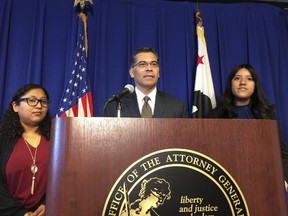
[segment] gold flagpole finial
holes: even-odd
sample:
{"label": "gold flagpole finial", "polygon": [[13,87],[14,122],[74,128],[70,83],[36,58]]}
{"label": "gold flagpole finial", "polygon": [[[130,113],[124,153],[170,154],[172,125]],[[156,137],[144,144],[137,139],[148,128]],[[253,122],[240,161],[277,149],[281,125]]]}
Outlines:
{"label": "gold flagpole finial", "polygon": [[74,7],[76,7],[79,3],[80,5],[81,10],[85,10],[84,9],[86,5],[86,2],[91,2],[89,3],[93,4],[93,0],[74,0]]}
{"label": "gold flagpole finial", "polygon": [[197,8],[196,13],[197,25],[201,27],[203,26],[203,24],[202,19],[200,15],[201,13],[200,14],[200,9],[198,1],[197,2]]}
{"label": "gold flagpole finial", "polygon": [[84,26],[84,34],[85,42],[86,56],[88,59],[88,44],[87,27],[87,23],[86,6],[86,2],[91,2],[89,3],[93,4],[93,0],[74,0],[74,7],[78,7],[76,6],[80,5],[80,11],[79,15],[81,18],[83,22]]}

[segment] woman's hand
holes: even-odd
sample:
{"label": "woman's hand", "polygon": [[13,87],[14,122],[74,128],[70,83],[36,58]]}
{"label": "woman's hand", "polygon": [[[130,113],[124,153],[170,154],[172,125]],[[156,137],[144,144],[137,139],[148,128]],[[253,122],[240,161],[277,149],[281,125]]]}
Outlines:
{"label": "woman's hand", "polygon": [[41,204],[36,210],[35,212],[34,212],[30,215],[28,216],[44,216],[45,214],[45,205]]}

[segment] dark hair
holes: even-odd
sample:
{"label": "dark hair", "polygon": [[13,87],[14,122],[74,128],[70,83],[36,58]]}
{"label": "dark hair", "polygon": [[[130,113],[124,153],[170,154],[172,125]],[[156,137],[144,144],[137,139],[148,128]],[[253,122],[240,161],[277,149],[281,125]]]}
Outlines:
{"label": "dark hair", "polygon": [[259,78],[256,71],[251,65],[247,64],[240,64],[233,68],[229,75],[228,76],[226,83],[226,88],[223,95],[222,95],[220,107],[221,107],[222,116],[220,117],[232,118],[236,118],[236,114],[233,110],[235,97],[232,92],[231,81],[239,70],[243,68],[247,69],[251,75],[254,81],[255,85],[254,93],[251,96],[249,105],[252,111],[252,113],[256,119],[275,119],[276,117],[274,112],[274,108],[273,104],[269,101],[265,95],[261,85],[260,82]]}
{"label": "dark hair", "polygon": [[152,48],[146,47],[141,47],[143,48],[139,48],[136,50],[131,58],[131,63],[130,67],[132,68],[136,63],[136,55],[140,53],[147,53],[152,52],[150,53],[156,54],[154,55],[158,58],[157,59],[158,64],[160,60],[157,52]]}
{"label": "dark hair", "polygon": [[[35,84],[26,84],[18,89],[12,99],[7,110],[6,110],[4,114],[3,119],[0,125],[0,137],[8,136],[9,137],[13,138],[17,138],[21,137],[24,130],[23,126],[21,125],[18,113],[14,112],[12,104],[15,102],[17,103],[15,104],[19,104],[18,99],[19,99],[29,91],[33,89],[42,89],[44,92],[48,100],[50,100],[48,92],[42,86]],[[38,130],[38,132],[49,140],[50,138],[51,123],[51,119],[49,109],[45,117],[40,124]]]}

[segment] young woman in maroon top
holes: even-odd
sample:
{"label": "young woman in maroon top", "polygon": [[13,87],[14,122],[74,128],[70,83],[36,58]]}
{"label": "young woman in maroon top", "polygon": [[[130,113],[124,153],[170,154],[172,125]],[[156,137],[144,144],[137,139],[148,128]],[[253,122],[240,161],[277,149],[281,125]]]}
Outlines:
{"label": "young woman in maroon top", "polygon": [[45,197],[47,181],[47,173],[50,145],[50,135],[51,119],[48,108],[50,101],[48,93],[42,86],[34,84],[27,84],[17,90],[8,108],[0,125],[0,216],[8,215],[23,216],[43,216],[45,213]]}

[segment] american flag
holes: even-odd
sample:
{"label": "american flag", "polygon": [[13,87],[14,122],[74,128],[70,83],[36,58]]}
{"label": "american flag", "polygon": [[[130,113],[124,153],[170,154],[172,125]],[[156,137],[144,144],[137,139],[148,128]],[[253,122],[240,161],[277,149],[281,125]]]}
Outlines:
{"label": "american flag", "polygon": [[89,87],[87,72],[87,60],[85,44],[85,36],[84,25],[83,20],[79,17],[78,24],[77,39],[77,43],[73,58],[73,63],[69,80],[64,91],[63,95],[57,115],[59,117],[93,117],[93,110],[92,93]]}
{"label": "american flag", "polygon": [[198,42],[198,55],[196,73],[194,91],[194,104],[192,110],[193,118],[203,118],[207,117],[209,112],[216,107],[216,100],[211,72],[206,43],[204,32],[204,28],[202,25],[202,21],[199,10],[196,14],[197,21],[197,29],[196,27]]}

